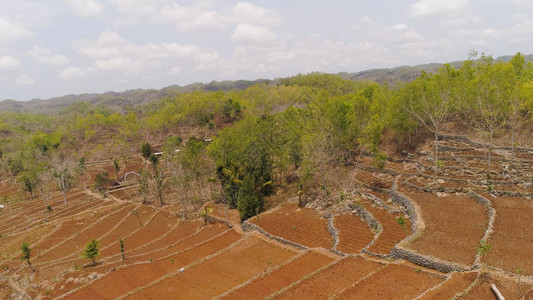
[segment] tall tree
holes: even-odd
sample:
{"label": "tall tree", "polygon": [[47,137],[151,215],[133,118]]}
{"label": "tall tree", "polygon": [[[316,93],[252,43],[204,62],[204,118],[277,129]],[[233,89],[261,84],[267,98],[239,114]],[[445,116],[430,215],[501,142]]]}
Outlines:
{"label": "tall tree", "polygon": [[407,85],[401,92],[404,103],[404,109],[414,118],[434,134],[435,162],[439,160],[438,151],[438,137],[442,129],[442,125],[452,108],[453,104],[455,87],[459,72],[446,63],[435,75],[430,75],[424,72],[416,79]]}

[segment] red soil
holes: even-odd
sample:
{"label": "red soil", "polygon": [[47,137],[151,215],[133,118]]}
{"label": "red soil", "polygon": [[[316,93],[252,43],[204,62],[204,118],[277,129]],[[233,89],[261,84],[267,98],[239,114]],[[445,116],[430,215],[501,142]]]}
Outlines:
{"label": "red soil", "polygon": [[484,234],[488,221],[488,215],[484,206],[470,197],[461,195],[451,195],[444,197],[438,197],[434,194],[430,193],[404,193],[417,203],[422,208],[422,217],[426,223],[426,227],[423,235],[412,243],[409,247],[418,252],[440,258],[446,260],[469,265],[473,263],[476,253],[476,248]]}
{"label": "red soil", "polygon": [[533,219],[533,200],[520,197],[505,197],[503,196],[493,197],[487,194],[482,194],[487,200],[491,201],[496,211],[496,216],[492,234],[491,234],[489,242],[493,247],[486,255],[483,260],[488,264],[516,273],[518,269],[522,269],[524,275],[533,275],[533,243],[533,233],[532,229]]}
{"label": "red soil", "polygon": [[149,244],[132,250],[126,249],[126,255],[131,256],[137,255],[156,250],[165,248],[166,247],[184,239],[185,238],[191,236],[197,230],[198,230],[203,223],[199,222],[190,221],[188,222],[183,222],[179,224],[175,227],[165,236],[160,239]]}
{"label": "red soil", "polygon": [[419,295],[429,288],[438,284],[443,280],[439,278],[431,275],[425,272],[416,272],[413,268],[402,265],[392,264],[383,268],[364,280],[345,290],[339,295],[338,299],[367,299],[371,298],[378,299],[411,299]]}
{"label": "red soil", "polygon": [[263,299],[268,296],[299,280],[307,275],[332,262],[334,258],[315,251],[307,251],[303,255],[284,265],[278,269],[268,273],[243,287],[222,298],[223,299]]}
{"label": "red soil", "polygon": [[[496,299],[493,294],[490,288],[490,284],[495,284],[498,289],[507,300],[520,299],[524,299],[528,300],[532,299],[527,297],[521,298],[532,288],[532,284],[526,284],[522,283],[519,291],[517,282],[504,277],[499,276],[495,275],[490,276],[487,274],[480,274],[477,284],[467,293],[463,296],[457,299],[469,299],[473,300],[484,299]],[[516,294],[519,292],[519,295]]]}
{"label": "red soil", "polygon": [[[227,227],[218,224],[205,227],[200,231],[184,239],[178,241],[168,248],[162,248],[152,252],[144,252],[144,254],[133,256],[130,254],[126,254],[126,259],[122,261],[119,254],[117,259],[112,262],[108,262],[95,266],[90,266],[82,270],[77,270],[73,273],[68,275],[64,279],[71,277],[83,278],[93,272],[102,273],[107,273],[110,269],[115,269],[123,265],[131,265],[140,262],[155,261],[161,258],[173,255],[195,246],[218,235],[227,230]],[[44,271],[40,268],[36,275],[40,280],[52,278],[58,273],[76,264],[80,266],[86,263],[86,260],[79,258],[77,260],[62,264],[56,264],[49,266],[50,270],[46,270],[47,276],[41,272]],[[60,282],[55,286],[66,286],[62,291],[70,290],[76,287],[70,282]],[[54,272],[52,277],[48,273]],[[224,235],[232,234],[229,232]]]}
{"label": "red soil", "polygon": [[366,223],[357,216],[352,214],[346,214],[342,215],[334,216],[334,225],[338,232],[339,242],[336,248],[340,251],[346,253],[358,253],[370,243],[374,239],[374,235]]}
{"label": "red soil", "polygon": [[[134,294],[126,299],[166,299],[178,296],[183,299],[208,299],[221,294],[242,283],[256,275],[262,272],[266,272],[269,268],[281,263],[295,255],[295,252],[289,250],[274,243],[266,241],[253,235],[249,235],[240,243],[230,248],[226,251],[212,258],[186,269],[184,273],[179,273],[172,276],[146,288],[139,292]],[[207,288],[197,288],[199,287],[209,287]]]}
{"label": "red soil", "polygon": [[[375,253],[382,254],[389,254],[394,246],[410,234],[410,229],[411,227],[410,220],[400,214],[389,214],[386,210],[380,209],[371,205],[364,206],[382,226],[382,230],[375,242],[367,249]],[[405,223],[403,228],[395,219],[401,217],[404,219]]]}
{"label": "red soil", "polygon": [[[151,282],[190,264],[204,257],[217,252],[227,247],[242,237],[234,231],[231,231],[207,244],[203,244],[190,250],[179,253],[163,260],[129,266],[120,268],[104,277],[100,278],[90,285],[66,297],[66,299],[112,299],[125,294],[137,288],[143,287]],[[193,285],[192,289],[199,292],[198,285]],[[194,274],[192,270],[187,269],[187,274]],[[200,271],[201,278],[208,274]]]}
{"label": "red soil", "polygon": [[[131,213],[115,228],[110,231],[107,235],[100,240],[101,246],[102,244],[102,249],[111,244],[117,242],[119,238],[124,238],[137,231],[143,228],[146,224],[150,217],[152,217],[155,213],[151,208],[143,206],[139,206],[135,209],[131,211],[137,211],[138,217]],[[139,218],[141,223],[139,225]]]}
{"label": "red soil", "polygon": [[359,257],[348,257],[320,271],[307,279],[303,279],[300,283],[287,290],[283,293],[275,297],[275,299],[328,299],[335,294],[341,291],[372,272],[382,267],[382,264]]}
{"label": "red soil", "polygon": [[[178,219],[166,212],[160,211],[153,219],[140,230],[135,233],[134,234],[123,239],[125,245],[127,245],[129,249],[134,249],[138,247],[146,244],[160,237],[171,229],[171,227],[177,223]],[[101,251],[101,257],[103,258],[115,254],[120,253],[120,249],[118,241],[115,241],[111,246]]]}
{"label": "red soil", "polygon": [[6,283],[0,283],[0,299],[10,299],[12,293],[12,289],[11,286]]}
{"label": "red soil", "polygon": [[298,208],[296,203],[289,203],[282,206],[278,209],[261,214],[259,217],[254,217],[248,221],[259,226],[269,233],[312,248],[317,247],[322,247],[326,249],[330,249],[332,245],[332,238],[327,229],[327,220],[319,216],[316,210],[304,208]]}
{"label": "red soil", "polygon": [[75,253],[81,252],[85,244],[93,238],[98,240],[110,230],[108,229],[115,225],[127,215],[130,212],[133,205],[121,205],[113,209],[113,212],[106,216],[101,220],[79,233],[75,236],[59,247],[57,247],[43,255],[42,258],[33,261],[36,262],[52,261],[58,259],[67,257]]}
{"label": "red soil", "polygon": [[453,298],[456,294],[460,293],[470,286],[478,276],[478,272],[470,272],[466,273],[452,273],[451,277],[444,282],[441,286],[434,290],[430,291],[423,296],[420,300],[445,300]]}

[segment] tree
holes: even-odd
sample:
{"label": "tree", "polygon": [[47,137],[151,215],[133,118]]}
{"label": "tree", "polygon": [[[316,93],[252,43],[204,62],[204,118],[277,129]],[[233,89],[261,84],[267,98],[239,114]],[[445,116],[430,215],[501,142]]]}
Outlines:
{"label": "tree", "polygon": [[148,159],[151,153],[151,145],[147,142],[146,142],[141,145],[141,153],[144,158]]}
{"label": "tree", "polygon": [[493,63],[492,57],[482,56],[475,66],[475,76],[471,83],[472,87],[473,103],[476,112],[473,119],[477,127],[483,131],[487,132],[489,136],[488,156],[487,171],[490,172],[491,166],[491,157],[493,145],[493,139],[495,131],[501,128],[506,122],[506,111],[509,107],[509,101],[513,84],[515,77],[513,70],[512,65],[501,62]]}
{"label": "tree", "polygon": [[239,211],[241,222],[257,214],[263,207],[264,202],[261,195],[255,188],[255,184],[251,175],[247,175],[244,179],[241,187],[238,193],[237,207]]}
{"label": "tree", "polygon": [[51,175],[53,179],[58,185],[59,190],[62,192],[64,200],[64,204],[67,204],[67,199],[66,195],[70,190],[74,188],[75,176],[75,172],[74,174],[73,167],[68,163],[70,162],[60,154],[52,160],[51,167]]}
{"label": "tree", "polygon": [[84,258],[89,259],[92,261],[92,265],[94,266],[96,262],[96,258],[100,253],[98,249],[100,247],[100,243],[96,240],[93,238],[92,240],[86,243],[85,248],[80,255]]}
{"label": "tree", "polygon": [[438,137],[440,133],[443,122],[452,108],[456,83],[460,73],[448,64],[446,64],[434,75],[429,75],[423,71],[421,75],[411,83],[407,84],[401,93],[404,103],[404,109],[414,118],[427,128],[434,134],[435,152],[435,162],[438,161]]}
{"label": "tree", "polygon": [[113,164],[115,173],[115,177],[118,181],[119,170],[120,171],[119,159],[114,159]]}
{"label": "tree", "polygon": [[32,266],[30,261],[32,249],[29,247],[29,243],[25,242],[24,241],[21,248],[22,252],[21,260],[26,260],[32,272],[36,272],[35,271]]}

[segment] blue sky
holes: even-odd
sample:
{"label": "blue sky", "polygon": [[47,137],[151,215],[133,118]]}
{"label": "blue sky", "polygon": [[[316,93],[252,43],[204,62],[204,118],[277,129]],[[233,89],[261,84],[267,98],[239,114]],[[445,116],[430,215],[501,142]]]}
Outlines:
{"label": "blue sky", "polygon": [[173,84],[184,85],[200,81],[272,78],[316,71],[327,72],[354,72],[372,68],[461,60],[473,49],[496,56],[533,52],[533,1],[523,0],[478,0],[342,1],[242,1],[110,0],[0,0],[0,99],[25,100],[91,92],[120,91],[136,88],[160,88]]}

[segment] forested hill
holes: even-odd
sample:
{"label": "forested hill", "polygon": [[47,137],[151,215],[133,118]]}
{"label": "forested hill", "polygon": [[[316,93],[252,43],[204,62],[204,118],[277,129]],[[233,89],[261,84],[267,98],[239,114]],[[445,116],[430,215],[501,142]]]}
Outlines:
{"label": "forested hill", "polygon": [[215,91],[219,90],[226,91],[237,89],[241,90],[259,83],[269,82],[265,79],[259,79],[252,81],[245,80],[229,81],[213,81],[207,84],[201,83],[195,83],[185,86],[173,85],[160,89],[137,89],[120,92],[114,92],[112,91],[101,94],[96,93],[75,95],[68,95],[45,100],[35,99],[28,101],[19,101],[8,99],[0,101],[0,112],[4,111],[49,114],[55,114],[61,111],[71,104],[78,102],[85,102],[100,106],[104,106],[116,112],[124,112],[136,105],[141,105],[165,98],[175,96],[182,93],[190,92],[196,90]]}
{"label": "forested hill", "polygon": [[[104,106],[116,112],[125,112],[130,108],[137,105],[141,105],[165,98],[175,96],[179,94],[196,90],[215,91],[219,90],[226,91],[237,89],[242,90],[259,83],[274,83],[279,81],[279,79],[270,80],[266,79],[259,79],[252,81],[245,80],[229,81],[213,81],[207,84],[201,83],[195,83],[185,86],[173,85],[160,89],[137,89],[120,92],[108,92],[101,94],[91,94],[69,95],[47,99],[48,100],[35,99],[28,101],[19,101],[8,99],[0,101],[0,111],[48,114],[54,114],[59,112],[71,104],[78,102],[86,102],[100,106]],[[373,69],[354,73],[342,72],[336,74],[344,79],[348,79],[353,81],[366,80],[374,81],[380,83],[388,83],[393,85],[399,82],[409,82],[414,80],[423,70],[429,73],[435,73],[444,64],[438,63],[431,63],[413,66],[402,66],[393,68]],[[460,68],[463,62],[462,60],[449,63],[456,68]],[[504,56],[494,59],[507,62],[513,57],[511,56]],[[524,56],[526,61],[533,61],[533,54]]]}
{"label": "forested hill", "polygon": [[[428,64],[424,64],[412,66],[403,66],[392,68],[372,69],[354,73],[349,73],[345,72],[337,73],[342,78],[356,81],[359,80],[369,80],[381,83],[386,82],[393,85],[399,82],[409,82],[414,80],[422,71],[426,71],[428,73],[436,73],[443,64],[439,63],[432,63]],[[500,61],[509,62],[513,56],[502,56],[495,59],[495,61]],[[450,65],[456,68],[460,68],[464,61],[455,61],[450,63]],[[533,54],[528,55],[524,55],[525,61],[533,61]]]}

